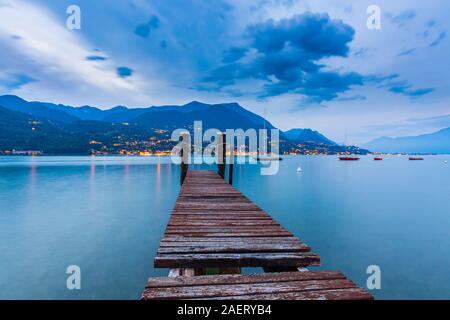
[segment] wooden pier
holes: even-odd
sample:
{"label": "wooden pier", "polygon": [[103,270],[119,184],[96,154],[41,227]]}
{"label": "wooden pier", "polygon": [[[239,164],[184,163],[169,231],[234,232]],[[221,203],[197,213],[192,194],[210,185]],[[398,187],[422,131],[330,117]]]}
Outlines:
{"label": "wooden pier", "polygon": [[[150,278],[142,295],[143,300],[164,299],[302,299],[372,299],[371,295],[358,287],[341,273],[336,271],[309,272],[306,267],[320,265],[320,257],[311,251],[309,247],[279,224],[275,220],[237,190],[223,180],[223,176],[211,171],[189,171],[182,180],[181,190],[154,261],[155,268],[170,268],[169,277],[159,278]],[[266,273],[247,275],[240,274],[241,267],[261,267]],[[217,275],[207,275],[213,270]]]}
{"label": "wooden pier", "polygon": [[189,171],[180,193],[155,259],[155,267],[168,268],[206,268],[211,267],[228,268],[251,267],[301,267],[320,264],[319,256],[310,252],[310,248],[277,223],[266,213],[212,171]]}

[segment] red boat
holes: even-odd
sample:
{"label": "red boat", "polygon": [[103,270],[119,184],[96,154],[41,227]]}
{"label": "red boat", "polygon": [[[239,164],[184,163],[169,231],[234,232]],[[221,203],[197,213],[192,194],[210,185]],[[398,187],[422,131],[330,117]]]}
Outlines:
{"label": "red boat", "polygon": [[384,159],[380,157],[376,157],[372,160],[377,161],[381,161]]}
{"label": "red boat", "polygon": [[361,158],[355,157],[339,157],[339,160],[342,161],[357,161]]}
{"label": "red boat", "polygon": [[409,160],[412,161],[420,161],[424,160],[424,158],[418,157],[410,157]]}

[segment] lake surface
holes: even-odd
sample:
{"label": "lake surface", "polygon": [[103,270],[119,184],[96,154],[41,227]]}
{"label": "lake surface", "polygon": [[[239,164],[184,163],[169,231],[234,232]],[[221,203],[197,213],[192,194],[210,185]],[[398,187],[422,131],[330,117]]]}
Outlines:
{"label": "lake surface", "polygon": [[[152,269],[152,261],[179,190],[179,167],[170,163],[168,158],[83,157],[0,157],[0,299],[138,299],[148,276],[167,275],[167,269]],[[235,168],[235,186],[292,232],[306,242],[322,259],[321,269],[339,269],[364,288],[367,278],[366,270],[369,265],[378,265],[381,269],[381,290],[370,291],[376,298],[391,299],[450,299],[450,164],[443,164],[450,156],[429,156],[423,161],[412,162],[401,156],[385,157],[384,161],[376,162],[370,157],[364,157],[358,162],[339,162],[335,156],[318,156],[314,157],[284,157],[278,175],[262,177],[259,165],[240,165]],[[67,290],[66,285],[66,267],[77,264],[81,269],[81,290]],[[300,164],[304,172],[295,172]]]}

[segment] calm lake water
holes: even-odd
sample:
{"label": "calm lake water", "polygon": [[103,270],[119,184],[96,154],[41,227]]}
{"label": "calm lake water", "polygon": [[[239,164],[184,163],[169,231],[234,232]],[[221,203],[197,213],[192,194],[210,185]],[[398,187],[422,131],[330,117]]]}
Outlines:
{"label": "calm lake water", "polygon": [[[167,270],[152,269],[152,261],[179,190],[179,167],[171,164],[169,158],[61,157],[0,157],[0,299],[138,299],[148,276],[167,275]],[[431,156],[422,161],[413,162],[404,157],[386,157],[384,161],[376,162],[370,157],[364,157],[358,162],[339,162],[335,156],[316,157],[286,157],[280,164],[279,174],[272,176],[261,176],[259,165],[241,165],[235,169],[235,186],[292,232],[312,247],[322,258],[322,269],[339,269],[361,286],[366,286],[366,270],[369,265],[379,265],[382,273],[382,289],[371,291],[377,298],[392,299],[450,299],[450,164],[443,164],[450,156]],[[66,287],[66,267],[77,264],[81,269],[81,290],[70,291]],[[300,164],[304,172],[295,172]]]}

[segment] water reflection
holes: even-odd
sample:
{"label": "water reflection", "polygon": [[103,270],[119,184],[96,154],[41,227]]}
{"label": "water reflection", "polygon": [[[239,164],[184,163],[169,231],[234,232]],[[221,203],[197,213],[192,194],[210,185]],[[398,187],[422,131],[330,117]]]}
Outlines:
{"label": "water reflection", "polygon": [[159,196],[161,195],[161,164],[158,160],[158,162],[156,166],[156,181],[155,185],[156,189],[156,195]]}
{"label": "water reflection", "polygon": [[90,167],[89,182],[89,192],[91,200],[94,201],[96,198],[96,165],[94,161],[91,161]]}
{"label": "water reflection", "polygon": [[28,186],[29,194],[30,192],[29,198],[32,198],[35,192],[37,181],[37,165],[33,160],[30,164],[29,171],[29,182]]}
{"label": "water reflection", "polygon": [[[168,270],[152,269],[152,261],[179,190],[179,166],[171,164],[169,158],[112,158],[96,159],[71,157],[25,158],[0,157],[0,298],[22,298],[137,299],[148,276],[165,276]],[[322,257],[323,269],[340,269],[361,286],[365,286],[367,265],[380,264],[383,274],[383,290],[375,293],[378,298],[449,298],[450,242],[448,235],[450,224],[448,191],[450,187],[450,167],[442,165],[444,158],[428,157],[423,163],[412,163],[401,157],[389,157],[375,166],[371,158],[362,158],[359,163],[343,164],[334,157],[309,157],[295,158],[285,157],[276,176],[262,178],[258,165],[235,165],[234,185],[291,231],[311,246]],[[65,267],[74,261],[83,267],[86,285],[81,292],[67,292],[65,285]],[[296,171],[300,161],[303,170],[300,177]]]}

